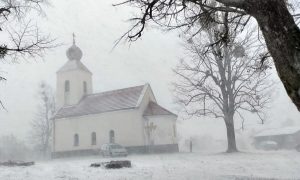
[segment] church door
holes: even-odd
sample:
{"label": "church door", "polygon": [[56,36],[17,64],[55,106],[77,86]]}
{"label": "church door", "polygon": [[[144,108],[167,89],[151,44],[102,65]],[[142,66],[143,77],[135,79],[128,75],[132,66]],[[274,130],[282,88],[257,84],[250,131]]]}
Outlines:
{"label": "church door", "polygon": [[109,141],[110,143],[114,143],[115,141],[115,134],[113,130],[110,130],[109,135]]}

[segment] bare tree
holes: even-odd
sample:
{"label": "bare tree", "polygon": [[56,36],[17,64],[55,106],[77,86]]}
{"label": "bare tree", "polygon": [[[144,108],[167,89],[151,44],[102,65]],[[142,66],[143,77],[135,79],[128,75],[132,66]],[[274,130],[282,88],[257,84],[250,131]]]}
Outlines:
{"label": "bare tree", "polygon": [[[28,60],[30,58],[42,57],[47,49],[54,48],[59,44],[55,44],[55,39],[52,39],[49,34],[42,34],[41,30],[34,20],[36,17],[44,15],[43,8],[44,5],[48,4],[47,0],[0,0],[0,30],[2,37],[0,45],[0,61],[10,61],[14,62],[20,59]],[[8,80],[4,75],[0,74],[0,82]],[[0,100],[0,108],[6,109],[5,108]]]}
{"label": "bare tree", "polygon": [[[240,31],[252,25],[248,22],[254,22],[250,19],[254,18],[259,26],[265,40],[269,52],[272,57],[279,76],[290,98],[300,111],[300,30],[296,23],[299,22],[300,14],[296,13],[295,7],[299,7],[299,1],[295,0],[127,0],[115,5],[122,5],[126,4],[135,8],[141,12],[136,14],[138,15],[130,20],[134,23],[131,29],[121,36],[126,38],[130,41],[134,41],[138,39],[144,31],[147,24],[153,23],[168,30],[179,29],[190,32],[194,35],[200,32],[212,22],[218,23],[214,17],[221,12],[227,12],[234,13],[229,22],[236,26],[236,31]],[[203,22],[201,28],[194,28],[199,22]],[[265,62],[267,55],[260,61]],[[223,43],[221,41],[217,43]]]}
{"label": "bare tree", "polygon": [[31,57],[42,56],[45,50],[51,48],[55,47],[54,43],[54,39],[51,39],[49,35],[43,35],[40,29],[36,24],[33,17],[36,17],[40,15],[44,15],[43,9],[43,5],[48,4],[47,0],[0,0],[0,31],[9,38],[4,40],[0,46],[0,58],[2,59],[8,56],[13,57],[14,60],[20,57],[20,56],[26,58]]}
{"label": "bare tree", "polygon": [[32,121],[31,126],[30,136],[29,137],[30,139],[37,149],[45,155],[50,152],[50,148],[52,133],[52,121],[51,117],[54,115],[55,111],[55,100],[52,89],[50,86],[43,82],[39,85],[39,90],[38,94],[40,99],[40,105],[38,108],[39,110],[37,114],[35,119]]}
{"label": "bare tree", "polygon": [[[40,15],[44,15],[42,6],[47,4],[47,0],[0,0],[0,30],[2,34],[2,41],[0,45],[0,59],[3,61],[15,61],[21,58],[26,59],[31,58],[40,57],[44,54],[46,49],[53,48],[57,46],[54,42],[55,40],[50,37],[50,35],[44,35],[34,20],[34,19]],[[0,75],[0,81],[7,79]]]}
{"label": "bare tree", "polygon": [[[266,90],[271,87],[271,81],[267,81],[269,76],[268,71],[264,71],[270,67],[264,65],[262,72],[262,67],[258,66],[257,61],[260,57],[262,52],[255,42],[252,37],[253,33],[251,31],[244,36],[235,32],[234,26],[229,26],[228,20],[230,19],[228,13],[220,13],[218,21],[222,22],[204,31],[188,41],[186,46],[187,52],[190,56],[189,60],[182,60],[178,67],[174,70],[179,79],[175,84],[175,89],[180,102],[186,106],[186,112],[192,116],[211,116],[224,119],[227,132],[228,147],[227,152],[237,152],[235,137],[234,118],[238,116],[244,121],[243,115],[246,111],[257,114],[262,124],[264,122],[264,115],[262,110],[266,106],[270,99],[270,92]],[[220,43],[214,43],[223,40],[221,35],[227,35],[226,42]]]}

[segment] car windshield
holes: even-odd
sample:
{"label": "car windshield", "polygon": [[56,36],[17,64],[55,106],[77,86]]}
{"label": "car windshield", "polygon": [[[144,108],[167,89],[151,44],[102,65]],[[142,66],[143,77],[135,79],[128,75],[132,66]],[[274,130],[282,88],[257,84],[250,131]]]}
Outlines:
{"label": "car windshield", "polygon": [[114,145],[110,145],[111,149],[121,149],[122,147],[122,146],[115,144]]}

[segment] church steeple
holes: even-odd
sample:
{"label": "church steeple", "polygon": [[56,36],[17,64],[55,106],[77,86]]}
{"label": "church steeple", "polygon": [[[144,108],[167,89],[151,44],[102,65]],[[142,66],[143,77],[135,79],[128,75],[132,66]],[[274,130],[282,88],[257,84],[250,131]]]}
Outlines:
{"label": "church steeple", "polygon": [[76,46],[75,38],[75,34],[73,32],[73,44],[66,52],[66,54],[69,60],[75,60],[80,61],[83,55],[83,54],[80,48]]}
{"label": "church steeple", "polygon": [[76,45],[75,35],[73,32],[73,43],[71,47],[67,49],[66,54],[68,60],[63,67],[61,67],[57,73],[57,100],[58,108],[67,105],[72,105],[77,104],[84,95],[92,93],[92,73],[88,69],[81,61],[83,54],[81,49]]}

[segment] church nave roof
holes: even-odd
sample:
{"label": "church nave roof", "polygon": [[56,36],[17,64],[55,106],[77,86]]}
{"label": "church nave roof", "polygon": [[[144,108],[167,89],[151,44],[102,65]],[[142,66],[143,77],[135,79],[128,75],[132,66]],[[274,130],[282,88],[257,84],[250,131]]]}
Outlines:
{"label": "church nave roof", "polygon": [[121,89],[104,92],[93,94],[88,95],[84,96],[78,104],[71,106],[62,107],[56,114],[53,119],[71,117],[86,115],[91,114],[95,114],[112,111],[118,110],[136,108],[139,99],[142,94],[145,85],[140,85],[142,86],[138,86]]}

